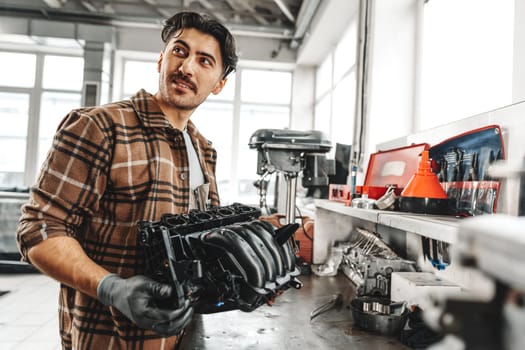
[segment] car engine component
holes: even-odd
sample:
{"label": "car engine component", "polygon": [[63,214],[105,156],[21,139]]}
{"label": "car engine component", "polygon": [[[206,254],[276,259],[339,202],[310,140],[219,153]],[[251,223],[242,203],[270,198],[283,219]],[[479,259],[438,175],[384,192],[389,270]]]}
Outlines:
{"label": "car engine component", "polygon": [[406,260],[399,257],[389,246],[373,233],[362,228],[357,227],[353,230],[352,241],[347,245],[342,257],[341,268],[343,273],[357,286],[357,296],[375,296],[388,297],[390,294],[390,285],[392,272],[416,271],[416,265],[414,261]]}
{"label": "car engine component", "polygon": [[176,301],[179,305],[189,298],[196,312],[204,314],[227,311],[237,309],[248,312],[252,311],[263,304],[271,302],[274,297],[290,287],[298,289],[303,285],[296,277],[301,273],[296,265],[289,239],[298,228],[298,224],[289,224],[277,229],[268,222],[257,220],[261,210],[237,203],[229,206],[218,207],[204,211],[192,210],[187,214],[164,214],[160,221],[143,221],[138,224],[139,242],[145,258],[146,275],[157,281],[173,285],[176,290]]}

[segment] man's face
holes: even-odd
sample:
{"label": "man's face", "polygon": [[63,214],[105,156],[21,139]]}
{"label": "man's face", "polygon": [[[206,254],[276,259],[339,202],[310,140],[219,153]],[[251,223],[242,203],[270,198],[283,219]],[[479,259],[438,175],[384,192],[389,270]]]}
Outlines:
{"label": "man's face", "polygon": [[191,28],[182,30],[181,34],[170,39],[158,60],[159,84],[159,91],[164,104],[184,110],[193,110],[205,100],[210,93],[217,94],[221,91],[226,81],[222,76],[222,59],[218,41],[212,36]]}

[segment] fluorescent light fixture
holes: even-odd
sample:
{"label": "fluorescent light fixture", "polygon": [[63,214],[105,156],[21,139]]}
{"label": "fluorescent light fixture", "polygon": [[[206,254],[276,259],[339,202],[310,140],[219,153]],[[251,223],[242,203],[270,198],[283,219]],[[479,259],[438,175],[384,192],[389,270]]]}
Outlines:
{"label": "fluorescent light fixture", "polygon": [[43,0],[45,4],[52,8],[60,8],[64,5],[67,0]]}

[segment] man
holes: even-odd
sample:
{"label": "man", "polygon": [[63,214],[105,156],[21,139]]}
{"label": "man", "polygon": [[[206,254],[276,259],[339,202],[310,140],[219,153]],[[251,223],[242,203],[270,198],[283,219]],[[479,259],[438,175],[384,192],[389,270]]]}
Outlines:
{"label": "man", "polygon": [[189,119],[193,112],[211,93],[218,94],[225,85],[228,74],[235,69],[237,61],[235,42],[230,32],[220,23],[191,12],[175,14],[166,22],[161,35],[165,45],[158,60],[159,90],[154,96],[142,89],[129,100],[96,107],[87,107],[71,111],[58,128],[53,144],[36,183],[32,189],[29,203],[23,207],[17,237],[22,257],[46,274],[61,282],[59,318],[63,349],[174,349],[180,333],[191,319],[193,311],[187,300],[182,306],[170,302],[174,290],[171,286],[157,283],[144,276],[144,261],[137,246],[137,222],[141,220],[159,220],[163,213],[183,213],[193,208],[219,205],[215,174],[216,153],[209,142],[201,135]]}

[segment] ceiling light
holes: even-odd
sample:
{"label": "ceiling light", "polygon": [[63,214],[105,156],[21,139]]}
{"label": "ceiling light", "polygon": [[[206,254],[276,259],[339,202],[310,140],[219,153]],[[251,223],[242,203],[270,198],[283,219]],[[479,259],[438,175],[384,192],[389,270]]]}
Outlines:
{"label": "ceiling light", "polygon": [[67,0],[43,0],[46,4],[48,6],[52,8],[60,8],[65,4]]}

